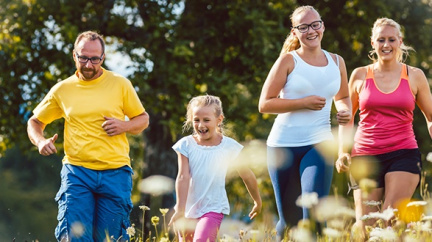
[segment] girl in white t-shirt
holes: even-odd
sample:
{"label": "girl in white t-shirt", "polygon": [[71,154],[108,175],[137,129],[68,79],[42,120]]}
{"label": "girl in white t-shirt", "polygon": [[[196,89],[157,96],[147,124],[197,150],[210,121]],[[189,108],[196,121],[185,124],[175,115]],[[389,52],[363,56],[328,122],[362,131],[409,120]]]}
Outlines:
{"label": "girl in white t-shirt", "polygon": [[[176,192],[177,202],[175,206],[175,211],[168,225],[174,224],[179,236],[179,241],[215,241],[224,215],[228,215],[230,211],[225,185],[225,179],[228,168],[234,161],[244,147],[233,139],[223,135],[222,124],[224,118],[221,101],[218,97],[209,95],[193,97],[187,107],[186,121],[184,125],[185,130],[193,126],[193,134],[180,139],[173,147],[178,155],[178,175],[176,181]],[[251,170],[242,166],[236,166],[239,174],[243,180],[254,202],[254,206],[248,216],[252,219],[260,213],[262,204],[255,176]]]}

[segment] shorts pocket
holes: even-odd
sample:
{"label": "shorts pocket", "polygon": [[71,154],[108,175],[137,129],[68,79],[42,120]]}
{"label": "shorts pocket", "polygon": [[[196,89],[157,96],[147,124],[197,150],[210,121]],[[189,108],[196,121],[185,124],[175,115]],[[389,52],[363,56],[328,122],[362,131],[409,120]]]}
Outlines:
{"label": "shorts pocket", "polygon": [[66,213],[67,208],[66,203],[65,194],[66,188],[65,190],[64,186],[61,186],[59,190],[56,195],[55,200],[58,204],[58,213],[57,220],[60,222],[64,217]]}
{"label": "shorts pocket", "polygon": [[58,192],[55,198],[55,202],[56,200],[58,204],[58,213],[57,218],[58,222],[57,226],[55,230],[55,236],[58,242],[59,241],[63,241],[66,237],[66,241],[70,241],[67,239],[69,235],[68,230],[68,222],[66,218],[65,217],[67,208],[66,204],[65,193],[65,189],[63,189],[63,185]]}

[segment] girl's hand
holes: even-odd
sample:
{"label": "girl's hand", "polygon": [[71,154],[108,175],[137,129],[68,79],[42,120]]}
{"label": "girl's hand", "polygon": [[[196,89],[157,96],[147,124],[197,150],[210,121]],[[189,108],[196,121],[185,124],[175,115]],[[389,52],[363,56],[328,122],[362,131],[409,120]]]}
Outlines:
{"label": "girl's hand", "polygon": [[262,207],[262,205],[260,202],[259,204],[256,202],[254,202],[254,206],[249,214],[250,219],[254,219],[261,211]]}
{"label": "girl's hand", "polygon": [[346,153],[341,153],[343,154],[340,154],[335,164],[336,168],[338,173],[345,172],[347,172],[348,171],[351,164],[351,158],[350,154]]}
{"label": "girl's hand", "polygon": [[184,218],[184,212],[180,212],[176,211],[175,212],[171,218],[168,225],[169,226],[173,225],[175,221],[179,219]]}

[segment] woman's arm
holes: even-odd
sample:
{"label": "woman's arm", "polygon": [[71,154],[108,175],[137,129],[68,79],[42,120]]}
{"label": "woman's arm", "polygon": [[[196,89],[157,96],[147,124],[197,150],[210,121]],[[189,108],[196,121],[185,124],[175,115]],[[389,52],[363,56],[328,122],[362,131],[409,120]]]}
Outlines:
{"label": "woman's arm", "polygon": [[429,133],[429,134],[432,140],[432,97],[430,89],[430,86],[425,75],[423,71],[417,68],[410,68],[409,71],[411,78],[409,79],[413,78],[416,86],[416,101],[417,105],[420,109],[424,115],[426,120]]}
{"label": "woman's arm", "polygon": [[299,99],[283,99],[279,98],[280,92],[286,83],[288,74],[294,69],[294,60],[292,54],[285,54],[287,55],[282,55],[276,60],[267,77],[262,89],[259,101],[259,106],[258,108],[260,113],[271,113],[273,114],[290,112],[291,111],[302,109],[321,110],[325,104],[325,98],[314,95]]}
{"label": "woman's arm", "polygon": [[341,56],[336,55],[336,58],[339,58],[339,68],[341,77],[341,81],[340,88],[338,92],[335,96],[334,99],[336,110],[338,111],[337,116],[338,123],[341,125],[344,125],[348,123],[351,119],[352,115],[351,111],[352,107],[351,102],[349,95],[349,92],[347,76],[347,72],[344,60]]}
{"label": "woman's arm", "polygon": [[351,117],[349,121],[344,125],[339,125],[339,133],[338,137],[339,145],[339,157],[335,164],[338,172],[345,172],[349,170],[349,166],[351,161],[350,155],[348,153],[349,148],[352,146],[354,137],[354,119],[355,115],[358,110],[359,97],[359,93],[362,87],[366,76],[367,70],[365,67],[361,67],[354,70],[351,75],[349,83],[348,88],[349,97],[351,105]]}

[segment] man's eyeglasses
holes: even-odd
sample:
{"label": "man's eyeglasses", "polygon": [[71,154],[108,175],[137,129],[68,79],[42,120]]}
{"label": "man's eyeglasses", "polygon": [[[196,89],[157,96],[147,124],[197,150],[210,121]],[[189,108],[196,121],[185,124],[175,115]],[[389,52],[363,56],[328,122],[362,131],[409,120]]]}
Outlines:
{"label": "man's eyeglasses", "polygon": [[86,63],[90,60],[91,63],[94,64],[99,64],[103,58],[103,54],[104,55],[103,53],[101,57],[90,57],[77,55],[79,54],[75,52],[77,58],[80,63]]}
{"label": "man's eyeglasses", "polygon": [[313,30],[317,30],[321,28],[322,26],[323,21],[319,20],[317,21],[315,21],[308,25],[309,24],[302,24],[294,27],[292,28],[298,29],[300,33],[306,33],[309,29],[309,27],[313,29]]}

